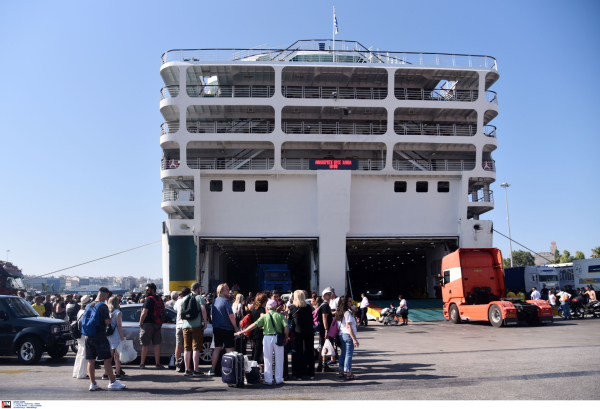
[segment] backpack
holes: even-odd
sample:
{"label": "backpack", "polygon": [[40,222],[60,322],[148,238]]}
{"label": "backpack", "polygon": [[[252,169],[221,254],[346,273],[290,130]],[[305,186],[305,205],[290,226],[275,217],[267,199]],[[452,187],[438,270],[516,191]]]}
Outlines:
{"label": "backpack", "polygon": [[[252,317],[250,313],[249,313],[241,320],[240,324],[240,328],[243,330],[252,324]],[[243,333],[246,337],[250,337],[252,333],[252,331],[248,332]]]}
{"label": "backpack", "polygon": [[81,329],[81,333],[89,337],[96,337],[96,328],[99,324],[99,307],[104,303],[99,303],[92,307],[91,305],[86,308],[85,312],[82,317]]}
{"label": "backpack", "polygon": [[195,319],[198,317],[200,310],[198,306],[198,303],[196,299],[196,295],[197,294],[193,293],[189,295],[183,302],[181,306],[181,317],[183,320],[190,321]]}
{"label": "backpack", "polygon": [[[80,319],[73,321],[70,325],[70,332],[72,339],[78,339],[82,337],[81,326],[81,320]],[[82,315],[83,316],[79,318],[81,318],[84,316]]]}
{"label": "backpack", "polygon": [[410,303],[407,299],[406,301],[406,310],[408,311],[411,307]]}
{"label": "backpack", "polygon": [[167,323],[169,320],[163,303],[160,297],[156,296],[151,296],[155,303],[154,308],[153,314],[155,319],[155,323],[160,324]]}

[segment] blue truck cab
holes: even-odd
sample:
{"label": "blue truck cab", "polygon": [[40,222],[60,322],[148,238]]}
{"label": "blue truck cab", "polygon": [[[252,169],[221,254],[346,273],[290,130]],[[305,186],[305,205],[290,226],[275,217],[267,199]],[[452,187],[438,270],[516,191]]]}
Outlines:
{"label": "blue truck cab", "polygon": [[258,267],[258,279],[257,288],[261,290],[277,290],[282,293],[286,293],[291,292],[292,286],[291,273],[286,264],[260,264]]}

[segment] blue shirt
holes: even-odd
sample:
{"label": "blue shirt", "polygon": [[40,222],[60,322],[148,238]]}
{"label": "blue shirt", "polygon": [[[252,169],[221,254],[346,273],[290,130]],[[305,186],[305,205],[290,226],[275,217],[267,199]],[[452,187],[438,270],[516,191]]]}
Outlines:
{"label": "blue shirt", "polygon": [[233,313],[231,302],[227,298],[223,297],[217,297],[214,301],[212,305],[211,311],[212,319],[212,324],[213,328],[217,328],[227,330],[235,330],[228,315]]}

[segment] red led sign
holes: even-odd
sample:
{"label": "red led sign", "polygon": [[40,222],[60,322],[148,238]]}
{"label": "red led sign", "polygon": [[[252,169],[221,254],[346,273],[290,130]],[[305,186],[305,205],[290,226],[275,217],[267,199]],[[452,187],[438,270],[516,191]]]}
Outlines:
{"label": "red led sign", "polygon": [[312,170],[326,169],[347,170],[356,170],[358,167],[358,161],[355,159],[309,159],[309,169]]}

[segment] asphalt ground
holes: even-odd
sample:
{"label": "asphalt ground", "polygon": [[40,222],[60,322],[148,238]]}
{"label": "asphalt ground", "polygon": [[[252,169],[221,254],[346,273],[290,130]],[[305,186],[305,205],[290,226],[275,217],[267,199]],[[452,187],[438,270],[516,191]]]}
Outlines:
{"label": "asphalt ground", "polygon": [[21,366],[15,357],[0,357],[0,400],[142,400],[269,399],[438,400],[491,400],[600,399],[600,319],[587,318],[582,320],[558,320],[552,325],[537,327],[520,326],[496,329],[485,322],[455,325],[447,322],[421,322],[392,327],[371,323],[368,327],[359,329],[360,348],[355,351],[352,369],[360,379],[355,381],[338,380],[337,373],[318,374],[314,381],[289,381],[280,386],[250,385],[242,389],[229,388],[218,378],[207,377],[189,378],[170,370],[140,369],[131,365],[123,366],[129,377],[124,377],[121,382],[127,385],[127,390],[115,391],[105,389],[109,381],[97,381],[103,389],[95,392],[88,391],[89,381],[71,378],[74,354],[70,353],[63,359],[53,360],[45,356],[36,366]]}

